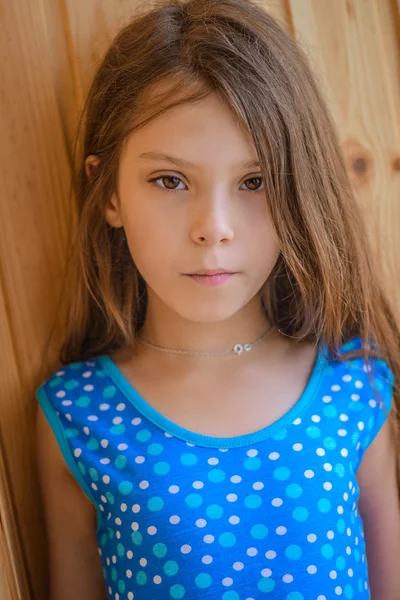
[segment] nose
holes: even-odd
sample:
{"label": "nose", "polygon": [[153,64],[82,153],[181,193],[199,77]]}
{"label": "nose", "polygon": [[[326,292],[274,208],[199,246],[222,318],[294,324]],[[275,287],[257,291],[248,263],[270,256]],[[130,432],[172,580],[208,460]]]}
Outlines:
{"label": "nose", "polygon": [[191,238],[194,243],[206,246],[212,246],[220,244],[227,244],[234,239],[234,232],[232,222],[232,205],[228,198],[219,196],[215,198],[210,198],[204,201],[199,201],[193,220],[193,224],[191,228]]}

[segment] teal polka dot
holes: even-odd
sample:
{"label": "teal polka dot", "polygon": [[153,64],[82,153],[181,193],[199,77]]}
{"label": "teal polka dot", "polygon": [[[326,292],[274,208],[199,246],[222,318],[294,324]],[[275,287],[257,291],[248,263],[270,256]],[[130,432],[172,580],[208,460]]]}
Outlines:
{"label": "teal polka dot", "polygon": [[335,439],[331,437],[327,437],[323,440],[323,444],[326,449],[331,450],[335,449],[337,444]]}
{"label": "teal polka dot", "polygon": [[337,416],[337,408],[330,404],[329,406],[324,407],[323,412],[324,415],[329,418],[333,418]]}
{"label": "teal polka dot", "polygon": [[318,438],[321,434],[321,432],[319,428],[315,426],[308,426],[306,430],[307,435],[313,439],[314,439]]}
{"label": "teal polka dot", "polygon": [[125,591],[125,584],[123,580],[119,580],[118,583],[118,589],[119,593],[123,594]]}
{"label": "teal polka dot", "polygon": [[116,387],[112,385],[108,386],[106,386],[103,391],[103,397],[109,399],[111,398],[115,395],[116,391]]}
{"label": "teal polka dot", "polygon": [[120,435],[124,433],[126,429],[125,427],[126,426],[121,423],[110,428],[110,432],[115,435]]}
{"label": "teal polka dot", "polygon": [[302,555],[302,551],[300,547],[297,545],[290,545],[285,549],[285,553],[286,557],[290,559],[295,560],[299,559]]}
{"label": "teal polka dot", "polygon": [[334,552],[333,548],[330,544],[326,544],[322,546],[321,551],[322,556],[327,559],[331,559],[333,556]]}
{"label": "teal polka dot", "polygon": [[106,497],[108,501],[111,505],[113,505],[115,501],[114,495],[110,492],[108,490],[105,494]]}
{"label": "teal polka dot", "polygon": [[328,499],[324,498],[322,498],[317,502],[318,510],[323,514],[327,514],[331,509],[331,503]]}
{"label": "teal polka dot", "polygon": [[87,407],[90,405],[91,401],[90,397],[86,396],[80,396],[76,402],[74,403],[79,407]]}
{"label": "teal polka dot", "polygon": [[196,508],[200,506],[203,502],[203,499],[201,495],[196,493],[191,493],[185,497],[185,501],[187,505],[188,506],[192,508]]}
{"label": "teal polka dot", "polygon": [[158,511],[162,509],[164,505],[164,502],[162,498],[157,496],[154,496],[148,500],[147,505],[148,509],[153,512]]}
{"label": "teal polka dot", "polygon": [[68,380],[70,381],[66,381],[65,384],[64,383],[66,389],[71,390],[76,388],[79,386],[79,382],[76,380]]}
{"label": "teal polka dot", "polygon": [[122,455],[118,455],[115,460],[115,466],[119,469],[124,469],[127,463],[127,459],[126,456]]}
{"label": "teal polka dot", "polygon": [[111,527],[107,527],[107,529],[110,541],[112,538],[113,540],[114,535],[114,531]]}
{"label": "teal polka dot", "polygon": [[117,570],[113,567],[111,571],[111,575],[112,581],[116,582],[115,581],[117,580],[118,576]]}
{"label": "teal polka dot", "polygon": [[75,428],[67,428],[65,431],[66,437],[68,438],[75,437],[79,435],[79,431]]}
{"label": "teal polka dot", "polygon": [[345,569],[346,565],[346,561],[344,557],[341,556],[336,559],[336,568],[341,571]]}
{"label": "teal polka dot", "polygon": [[106,533],[104,533],[101,535],[100,542],[101,547],[105,547],[104,546],[108,539],[108,537]]}
{"label": "teal polka dot", "polygon": [[352,586],[349,584],[348,583],[345,587],[344,592],[345,597],[348,599],[352,599],[354,596],[354,592]]}
{"label": "teal polka dot", "polygon": [[304,600],[304,595],[299,592],[292,592],[287,596],[287,600]]}
{"label": "teal polka dot", "polygon": [[363,582],[362,578],[358,578],[358,585],[357,583],[358,591],[361,593],[363,590]]}
{"label": "teal polka dot", "polygon": [[226,477],[225,472],[220,469],[212,469],[208,474],[208,479],[212,482],[219,483],[217,482],[222,482],[225,478]]}
{"label": "teal polka dot", "polygon": [[221,506],[214,504],[215,505],[211,505],[206,508],[206,513],[209,518],[214,519],[219,519],[223,514],[223,509]]}
{"label": "teal polka dot", "polygon": [[165,574],[169,576],[173,576],[174,575],[178,572],[179,568],[177,562],[172,560],[168,560],[164,565],[163,569]]}
{"label": "teal polka dot", "polygon": [[354,446],[358,443],[360,434],[359,433],[357,430],[352,436],[352,442]]}
{"label": "teal polka dot", "polygon": [[77,361],[69,365],[70,369],[74,370],[78,370],[82,365],[83,367],[83,362],[81,361]]}
{"label": "teal polka dot", "polygon": [[186,453],[182,455],[180,459],[182,464],[185,466],[192,466],[197,463],[198,458],[197,457],[195,454],[190,453]]}
{"label": "teal polka dot", "polygon": [[275,587],[275,581],[271,578],[262,578],[262,579],[258,581],[257,586],[260,591],[266,593],[273,591]]}
{"label": "teal polka dot", "polygon": [[253,525],[250,532],[252,537],[255,539],[262,539],[268,535],[268,529],[265,525],[261,524],[256,524],[258,525]]}
{"label": "teal polka dot", "polygon": [[334,470],[339,477],[343,477],[345,474],[345,469],[343,464],[339,463],[335,465]]}
{"label": "teal polka dot", "polygon": [[339,533],[344,533],[345,529],[346,529],[346,525],[344,520],[343,519],[339,519],[336,526]]}
{"label": "teal polka dot", "polygon": [[98,481],[99,477],[97,470],[94,468],[89,468],[89,470],[88,471],[90,476],[93,481]]}
{"label": "teal polka dot", "polygon": [[143,571],[138,571],[136,574],[136,581],[138,585],[145,585],[147,581],[147,576],[145,572]]}
{"label": "teal polka dot", "polygon": [[304,507],[297,507],[293,510],[292,515],[295,520],[299,522],[303,522],[307,520],[309,514],[308,510]]}
{"label": "teal polka dot", "polygon": [[354,551],[354,555],[355,561],[358,563],[359,562],[361,557],[360,553],[358,549],[355,549]]}
{"label": "teal polka dot", "polygon": [[212,583],[212,576],[207,573],[199,573],[195,578],[195,582],[198,587],[202,589],[209,587]]}
{"label": "teal polka dot", "polygon": [[95,438],[91,438],[86,445],[86,447],[90,450],[97,450],[99,447],[99,443]]}
{"label": "teal polka dot", "polygon": [[281,440],[285,439],[287,435],[287,431],[288,430],[284,429],[272,436],[272,439],[280,441]]}
{"label": "teal polka dot", "polygon": [[121,494],[126,495],[130,494],[133,488],[133,484],[131,482],[127,481],[123,481],[119,483],[118,488]]}
{"label": "teal polka dot", "polygon": [[150,455],[158,455],[162,453],[164,449],[162,445],[159,443],[153,443],[148,446],[147,451]]}
{"label": "teal polka dot", "polygon": [[253,471],[258,469],[261,465],[261,460],[257,457],[248,457],[244,462],[244,467],[248,470]]}
{"label": "teal polka dot", "polygon": [[125,553],[125,549],[123,545],[124,544],[119,543],[117,546],[117,553],[119,557],[123,557]]}
{"label": "teal polka dot", "polygon": [[281,481],[287,480],[290,476],[290,470],[286,467],[279,467],[273,471],[273,476],[276,480]]}
{"label": "teal polka dot", "polygon": [[258,495],[254,494],[246,497],[244,501],[246,507],[249,508],[256,508],[260,507],[262,503],[262,498]]}
{"label": "teal polka dot", "polygon": [[154,555],[158,558],[163,558],[166,556],[167,552],[167,547],[164,543],[160,542],[154,545],[152,549]]}
{"label": "teal polka dot", "polygon": [[142,544],[143,538],[142,534],[138,531],[134,531],[131,535],[131,539],[133,544],[137,546],[139,546]]}
{"label": "teal polka dot", "polygon": [[228,532],[224,532],[219,536],[218,540],[221,546],[225,548],[228,548],[234,546],[236,542],[236,536],[232,533]]}
{"label": "teal polka dot", "polygon": [[182,585],[178,584],[174,584],[170,589],[170,597],[176,600],[179,600],[183,598],[186,592],[185,588]]}
{"label": "teal polka dot", "polygon": [[56,387],[62,383],[63,379],[61,377],[57,377],[49,381],[49,387],[53,388]]}
{"label": "teal polka dot", "polygon": [[222,598],[222,600],[240,600],[240,597],[238,593],[234,591],[229,590],[229,591],[223,593]]}
{"label": "teal polka dot", "polygon": [[368,429],[372,430],[374,423],[374,417],[370,417],[368,421]]}
{"label": "teal polka dot", "polygon": [[298,484],[294,483],[289,485],[286,488],[286,494],[291,498],[297,499],[298,498],[302,495],[303,491],[302,487]]}
{"label": "teal polka dot", "polygon": [[157,462],[154,466],[154,472],[158,475],[163,475],[167,474],[170,470],[170,465],[166,462]]}
{"label": "teal polka dot", "polygon": [[151,433],[149,430],[145,429],[141,429],[136,435],[136,440],[142,442],[146,442],[150,439],[152,434]]}
{"label": "teal polka dot", "polygon": [[78,464],[79,471],[80,471],[82,475],[85,475],[86,473],[86,468],[79,460],[77,464]]}

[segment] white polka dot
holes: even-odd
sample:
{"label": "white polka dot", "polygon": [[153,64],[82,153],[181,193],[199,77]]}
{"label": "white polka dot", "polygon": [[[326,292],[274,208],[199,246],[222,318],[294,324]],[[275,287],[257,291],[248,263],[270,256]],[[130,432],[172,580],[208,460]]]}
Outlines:
{"label": "white polka dot", "polygon": [[331,390],[334,391],[338,391],[342,388],[337,384],[335,384],[331,386]]}
{"label": "white polka dot", "polygon": [[348,421],[349,418],[348,415],[345,414],[341,414],[340,417],[339,417],[342,422],[344,422]]}
{"label": "white polka dot", "polygon": [[127,557],[128,559],[132,559],[133,557],[133,552],[130,550],[128,550],[127,553]]}
{"label": "white polka dot", "polygon": [[227,587],[232,585],[233,583],[233,579],[229,577],[226,577],[222,579],[222,584]]}
{"label": "white polka dot", "polygon": [[204,487],[204,483],[201,481],[195,481],[194,483],[193,481],[192,487],[196,489],[200,489]]}
{"label": "white polka dot", "polygon": [[322,456],[324,456],[326,453],[324,449],[320,448],[319,447],[316,451],[317,455]]}
{"label": "white polka dot", "polygon": [[252,486],[254,490],[260,490],[264,488],[264,483],[262,482],[255,482]]}
{"label": "white polka dot", "polygon": [[327,532],[327,537],[330,541],[331,540],[334,538],[334,532],[331,530]]}
{"label": "white polka dot", "polygon": [[330,491],[332,488],[333,487],[331,482],[324,482],[323,487],[325,490]]}
{"label": "white polka dot", "polygon": [[268,559],[274,559],[276,556],[277,555],[275,551],[271,550],[270,550],[265,553],[265,557]]}
{"label": "white polka dot", "polygon": [[317,536],[314,534],[310,534],[307,536],[307,540],[311,543],[313,543],[317,540]]}
{"label": "white polka dot", "polygon": [[106,403],[103,403],[99,405],[99,409],[103,411],[108,410],[110,407],[110,405]]}
{"label": "white polka dot", "polygon": [[145,480],[144,480],[139,483],[139,487],[142,489],[147,489],[149,486],[149,482]]}
{"label": "white polka dot", "polygon": [[202,528],[206,526],[207,525],[207,521],[204,519],[197,519],[196,522],[195,521],[197,527]]}
{"label": "white polka dot", "polygon": [[313,415],[311,418],[313,422],[320,422],[321,418],[319,415]]}
{"label": "white polka dot", "polygon": [[355,387],[359,389],[363,387],[363,382],[359,380],[358,379],[355,383]]}
{"label": "white polka dot", "polygon": [[202,558],[202,562],[205,564],[209,564],[213,561],[213,557],[210,555],[204,555]]}
{"label": "white polka dot", "polygon": [[351,395],[351,399],[354,403],[355,402],[359,401],[360,397],[358,394],[353,394]]}
{"label": "white polka dot", "polygon": [[171,485],[168,489],[170,493],[175,494],[178,492],[179,492],[179,486],[175,485]]}
{"label": "white polka dot", "polygon": [[331,571],[330,571],[329,575],[331,579],[336,579],[337,577],[337,572],[333,570]]}
{"label": "white polka dot", "polygon": [[137,417],[135,418],[130,422],[134,425],[137,425],[141,423],[141,418]]}
{"label": "white polka dot", "polygon": [[91,415],[87,417],[88,420],[92,422],[94,421],[98,421],[98,416],[96,415]]}
{"label": "white polka dot", "polygon": [[238,475],[235,475],[231,477],[230,480],[233,483],[238,483],[242,481],[242,477]]}
{"label": "white polka dot", "polygon": [[337,595],[341,595],[342,593],[342,588],[339,586],[338,585],[335,589],[335,594]]}
{"label": "white polka dot", "polygon": [[291,583],[293,580],[294,579],[292,575],[290,574],[286,574],[284,575],[283,575],[282,579],[284,583]]}
{"label": "white polka dot", "polygon": [[213,465],[217,465],[219,463],[219,459],[214,457],[210,457],[212,458],[209,458],[207,462],[209,463],[207,464]]}
{"label": "white polka dot", "polygon": [[304,476],[307,478],[313,478],[314,476],[314,472],[311,470],[307,470],[304,472]]}
{"label": "white polka dot", "polygon": [[209,534],[208,534],[203,537],[203,541],[206,543],[212,543],[214,540],[215,539],[213,535]]}
{"label": "white polka dot", "polygon": [[108,475],[104,475],[102,478],[103,482],[107,484],[110,482],[110,477]]}
{"label": "white polka dot", "polygon": [[315,565],[311,565],[307,567],[307,572],[310,574],[315,574],[317,571],[317,569]]}
{"label": "white polka dot", "polygon": [[190,545],[189,544],[185,544],[181,546],[181,551],[183,554],[187,554],[191,552],[192,549]]}
{"label": "white polka dot", "polygon": [[344,448],[344,449],[341,450],[341,454],[343,457],[347,457],[348,455],[348,450]]}
{"label": "white polka dot", "polygon": [[296,443],[293,445],[293,449],[296,451],[301,451],[303,449],[303,445],[300,443]]}
{"label": "white polka dot", "polygon": [[234,515],[233,515],[229,517],[228,521],[232,524],[238,524],[240,522],[240,518],[238,516]]}
{"label": "white polka dot", "polygon": [[272,570],[268,568],[265,568],[261,570],[261,575],[264,577],[270,577],[272,574]]}
{"label": "white polka dot", "polygon": [[82,377],[87,378],[89,378],[92,374],[92,372],[91,371],[87,371],[83,373],[82,372]]}
{"label": "white polka dot", "polygon": [[351,553],[351,549],[348,545],[346,548],[346,554],[350,555]]}
{"label": "white polka dot", "polygon": [[328,471],[328,472],[332,470],[332,465],[329,463],[324,463],[323,467],[324,469],[324,470]]}
{"label": "white polka dot", "polygon": [[92,384],[88,384],[83,387],[84,391],[93,391],[94,387]]}
{"label": "white polka dot", "polygon": [[176,515],[172,515],[169,519],[170,523],[172,524],[176,524],[180,522],[180,517]]}
{"label": "white polka dot", "polygon": [[272,460],[276,460],[280,457],[279,453],[275,452],[273,452],[269,454],[269,459]]}
{"label": "white polka dot", "polygon": [[238,498],[239,497],[235,494],[231,493],[227,495],[226,498],[229,502],[235,502]]}
{"label": "white polka dot", "polygon": [[145,457],[143,456],[136,456],[135,458],[135,462],[138,464],[143,464],[141,463],[145,462]]}
{"label": "white polka dot", "polygon": [[[71,400],[64,400],[63,402],[62,400],[62,405],[65,406],[71,406],[73,404]],[[87,418],[90,420],[90,417]]]}
{"label": "white polka dot", "polygon": [[159,575],[155,575],[153,579],[154,583],[157,584],[161,583],[162,579]]}
{"label": "white polka dot", "polygon": [[328,403],[332,401],[332,397],[328,395],[324,395],[322,399],[324,403]]}
{"label": "white polka dot", "polygon": [[346,436],[347,434],[347,430],[343,429],[339,429],[341,430],[338,430],[338,435],[342,437]]}
{"label": "white polka dot", "polygon": [[122,443],[118,445],[118,449],[122,451],[126,450],[128,447],[128,445],[124,443]]}
{"label": "white polka dot", "polygon": [[[90,431],[88,427],[83,427],[83,430],[86,435],[89,435],[90,433]],[[67,416],[66,414],[65,416]]]}
{"label": "white polka dot", "polygon": [[347,374],[343,376],[342,379],[342,380],[347,382],[351,381],[352,378],[351,375]]}
{"label": "white polka dot", "polygon": [[296,418],[293,422],[294,425],[298,425],[301,424],[301,418]]}
{"label": "white polka dot", "polygon": [[343,514],[344,510],[342,506],[338,506],[337,510],[338,514]]}
{"label": "white polka dot", "polygon": [[369,401],[369,405],[373,408],[374,408],[378,405],[377,404],[376,400],[372,399],[370,400]]}
{"label": "white polka dot", "polygon": [[346,531],[347,536],[351,536],[351,529],[349,528],[347,528]]}
{"label": "white polka dot", "polygon": [[343,499],[346,501],[348,500],[349,496],[347,492],[346,491],[343,495]]}
{"label": "white polka dot", "polygon": [[107,448],[109,442],[107,441],[109,440],[103,439],[102,439],[100,443],[103,448]]}
{"label": "white polka dot", "polygon": [[74,448],[74,455],[75,457],[79,457],[81,455],[82,451],[80,448],[76,448],[75,450]]}
{"label": "white polka dot", "polygon": [[134,504],[132,507],[132,512],[136,513],[139,512],[140,512],[140,505],[138,504]]}
{"label": "white polka dot", "polygon": [[252,457],[257,456],[258,452],[259,451],[255,449],[251,449],[247,451],[247,455],[250,457]]}
{"label": "white polka dot", "polygon": [[120,417],[117,417],[113,418],[112,422],[114,423],[112,424],[119,424],[124,420]]}
{"label": "white polka dot", "polygon": [[242,570],[244,568],[244,564],[242,562],[238,561],[233,564],[233,569],[237,570],[238,571]]}
{"label": "white polka dot", "polygon": [[321,595],[320,594],[317,598],[317,600],[327,600],[325,596]]}
{"label": "white polka dot", "polygon": [[276,533],[279,535],[285,535],[287,531],[286,527],[282,526],[278,526],[276,529]]}
{"label": "white polka dot", "polygon": [[146,566],[147,564],[147,559],[145,558],[141,558],[139,562],[141,566]]}
{"label": "white polka dot", "polygon": [[276,507],[278,507],[282,505],[283,504],[283,500],[280,498],[274,498],[271,502],[272,505]]}
{"label": "white polka dot", "polygon": [[365,426],[364,424],[365,423],[361,421],[359,422],[358,423],[358,428],[361,432],[363,430]]}
{"label": "white polka dot", "polygon": [[349,577],[353,577],[354,573],[352,569],[350,569],[352,568],[348,569],[347,574],[348,572]]}
{"label": "white polka dot", "polygon": [[247,549],[246,552],[249,556],[256,556],[258,552],[258,551],[255,547],[251,547]]}
{"label": "white polka dot", "polygon": [[56,396],[60,398],[65,397],[66,393],[64,390],[61,390],[57,392],[56,395]]}

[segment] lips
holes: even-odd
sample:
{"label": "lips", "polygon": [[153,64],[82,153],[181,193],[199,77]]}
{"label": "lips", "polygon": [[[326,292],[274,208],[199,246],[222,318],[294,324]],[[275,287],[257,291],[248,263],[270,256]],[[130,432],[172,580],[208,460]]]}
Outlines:
{"label": "lips", "polygon": [[197,283],[208,286],[217,286],[223,284],[227,282],[238,273],[228,271],[224,269],[215,269],[211,270],[202,270],[185,275]]}

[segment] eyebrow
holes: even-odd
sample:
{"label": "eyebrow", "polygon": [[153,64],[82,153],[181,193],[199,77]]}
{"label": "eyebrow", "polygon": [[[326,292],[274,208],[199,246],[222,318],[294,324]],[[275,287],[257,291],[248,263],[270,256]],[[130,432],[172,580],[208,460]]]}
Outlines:
{"label": "eyebrow", "polygon": [[[191,168],[197,168],[197,166],[183,159],[155,151],[150,151],[141,154],[137,157],[139,161],[140,160],[148,160],[157,161],[161,160],[165,161],[170,162],[180,167]],[[244,161],[235,165],[238,167],[249,168],[256,167],[260,167],[260,164],[258,160],[251,160],[249,161]]]}

